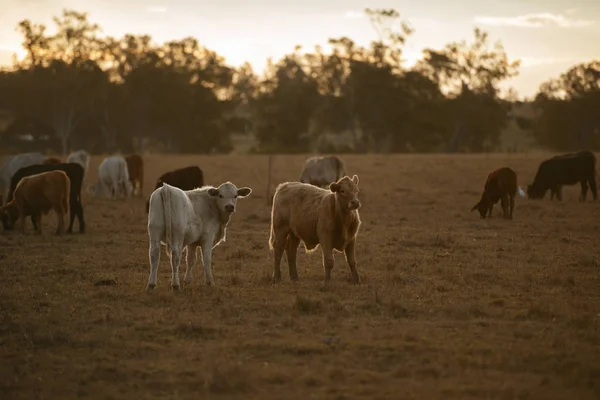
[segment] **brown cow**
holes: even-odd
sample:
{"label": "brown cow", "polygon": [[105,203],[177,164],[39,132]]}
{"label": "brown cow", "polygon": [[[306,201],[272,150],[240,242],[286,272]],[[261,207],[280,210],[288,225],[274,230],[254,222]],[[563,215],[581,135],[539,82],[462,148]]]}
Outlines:
{"label": "brown cow", "polygon": [[20,180],[15,189],[13,200],[0,209],[0,218],[4,226],[10,228],[20,221],[22,234],[25,234],[25,221],[27,216],[31,216],[37,227],[37,233],[41,235],[41,218],[42,214],[47,215],[52,208],[56,212],[58,220],[58,226],[56,231],[56,235],[62,235],[65,230],[65,224],[64,217],[68,216],[70,204],[69,203],[70,181],[67,175],[64,171],[54,170],[24,177]]}
{"label": "brown cow", "polygon": [[49,156],[51,157],[47,157],[42,163],[43,164],[47,164],[45,165],[52,164],[59,164],[63,162],[59,159],[55,157]]}
{"label": "brown cow", "polygon": [[329,185],[329,191],[309,184],[297,182],[286,182],[277,186],[274,196],[271,217],[271,232],[269,242],[270,249],[274,249],[274,261],[273,280],[278,282],[281,278],[280,265],[284,249],[287,255],[290,279],[294,281],[298,279],[296,264],[296,256],[299,243],[303,240],[306,252],[311,252],[321,245],[326,281],[330,280],[334,261],[334,250],[345,253],[346,259],[351,272],[353,283],[359,283],[359,277],[356,266],[355,246],[359,228],[361,223],[358,210],[361,204],[358,198],[358,176],[354,175],[351,179],[345,176]]}
{"label": "brown cow", "polygon": [[[190,166],[167,172],[159,177],[156,183],[155,190],[162,186],[165,183],[184,190],[184,191],[202,187],[204,184],[204,180],[203,171],[197,166]],[[146,203],[146,213],[149,214],[149,199]]]}
{"label": "brown cow", "polygon": [[125,158],[127,165],[129,176],[129,180],[132,185],[135,194],[136,188],[136,181],[139,185],[138,195],[141,196],[143,195],[144,166],[143,157],[137,154],[133,154],[126,157]]}
{"label": "brown cow", "polygon": [[513,219],[514,201],[517,190],[521,196],[524,196],[524,192],[517,184],[517,174],[510,168],[504,167],[492,171],[488,176],[484,185],[484,189],[480,200],[476,205],[472,207],[471,211],[478,210],[482,218],[486,219],[486,214],[491,217],[493,207],[500,199],[504,218],[509,219]]}

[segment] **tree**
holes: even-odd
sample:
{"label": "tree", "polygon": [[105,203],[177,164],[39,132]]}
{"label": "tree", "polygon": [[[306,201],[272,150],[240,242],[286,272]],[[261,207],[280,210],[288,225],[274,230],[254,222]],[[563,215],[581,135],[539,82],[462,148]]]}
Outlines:
{"label": "tree", "polygon": [[551,79],[541,85],[535,100],[535,105],[541,111],[535,125],[535,132],[537,140],[542,144],[556,150],[596,149],[600,147],[600,94],[600,60],[574,66],[557,79]]}

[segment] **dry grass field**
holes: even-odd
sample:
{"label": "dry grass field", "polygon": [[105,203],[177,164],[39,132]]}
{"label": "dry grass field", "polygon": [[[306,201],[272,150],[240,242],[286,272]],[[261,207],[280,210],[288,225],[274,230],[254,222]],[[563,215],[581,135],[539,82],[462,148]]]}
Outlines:
{"label": "dry grass field", "polygon": [[[488,171],[504,165],[516,169],[522,187],[531,182],[539,162],[550,154],[524,155],[445,155],[343,156],[350,174],[360,175],[362,224],[357,249],[361,285],[349,284],[344,255],[337,253],[332,283],[324,287],[320,249],[310,255],[299,250],[299,281],[291,284],[284,257],[281,284],[269,283],[273,257],[268,248],[270,208],[266,196],[267,156],[146,156],[145,197],[126,200],[93,199],[86,189],[84,203],[88,233],[54,237],[55,215],[43,217],[44,236],[35,236],[28,220],[27,233],[0,234],[0,399],[12,399],[462,399],[600,399],[600,203],[577,201],[579,186],[565,187],[563,203],[517,198],[514,221],[502,220],[498,204],[490,221],[469,210],[477,202]],[[147,222],[144,206],[159,173],[190,164],[202,166],[208,184],[217,185],[227,180],[255,191],[240,201],[228,229],[227,241],[215,249],[213,269],[216,287],[205,287],[201,261],[196,265],[193,284],[176,293],[170,290],[170,267],[163,248],[157,288],[152,294],[145,291],[149,272]],[[304,156],[274,157],[274,183],[298,179]],[[101,157],[94,157],[85,186],[93,184]],[[115,285],[95,286],[97,281],[114,279]]]}

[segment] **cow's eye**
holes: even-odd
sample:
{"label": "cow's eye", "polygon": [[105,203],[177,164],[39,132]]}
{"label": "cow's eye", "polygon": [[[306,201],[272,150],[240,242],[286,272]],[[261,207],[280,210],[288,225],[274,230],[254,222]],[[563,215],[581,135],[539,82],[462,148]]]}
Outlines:
{"label": "cow's eye", "polygon": [[234,198],[237,199],[238,197],[238,195],[235,195]]}
{"label": "cow's eye", "polygon": [[346,192],[343,190],[344,189],[340,190],[340,194],[344,194]]}
{"label": "cow's eye", "polygon": [[223,198],[223,195],[219,194],[219,198]]}

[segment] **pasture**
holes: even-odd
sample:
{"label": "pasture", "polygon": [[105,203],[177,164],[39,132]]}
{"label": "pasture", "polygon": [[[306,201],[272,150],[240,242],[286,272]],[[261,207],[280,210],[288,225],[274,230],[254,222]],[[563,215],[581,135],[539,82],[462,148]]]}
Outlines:
{"label": "pasture", "polygon": [[[478,200],[488,171],[501,166],[513,167],[523,188],[532,181],[538,164],[550,154],[510,155],[342,155],[349,174],[359,174],[362,224],[357,245],[358,270],[363,282],[355,286],[347,281],[349,271],[342,254],[337,253],[331,283],[324,287],[320,248],[307,256],[302,246],[298,253],[299,282],[291,284],[284,255],[281,284],[270,284],[273,256],[268,247],[270,212],[266,196],[267,156],[182,156],[152,155],[145,157],[145,196],[126,200],[92,199],[88,189],[95,181],[101,156],[93,156],[82,197],[88,233],[55,237],[56,218],[52,213],[42,219],[44,236],[35,236],[29,220],[25,236],[15,232],[0,235],[0,377],[1,399],[199,399],[596,399],[600,397],[600,203],[591,201],[578,203],[579,185],[564,188],[563,203],[517,197],[513,221],[502,220],[499,203],[491,220],[481,220],[477,212],[468,212]],[[217,186],[225,180],[254,189],[250,197],[240,200],[227,231],[227,241],[213,250],[213,271],[216,287],[205,287],[201,260],[195,266],[193,284],[176,293],[170,290],[170,266],[163,246],[157,287],[152,294],[145,291],[149,272],[147,222],[144,206],[160,173],[194,163],[203,168],[206,183]],[[274,156],[273,187],[281,181],[298,179],[305,156]],[[114,280],[114,285],[93,285],[101,280]]]}

